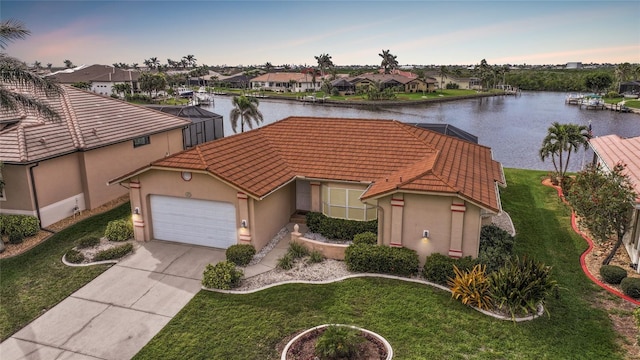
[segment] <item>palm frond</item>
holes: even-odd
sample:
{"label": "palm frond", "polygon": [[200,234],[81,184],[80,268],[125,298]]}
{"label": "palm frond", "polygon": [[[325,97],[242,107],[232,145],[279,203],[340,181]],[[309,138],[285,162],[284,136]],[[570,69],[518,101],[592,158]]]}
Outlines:
{"label": "palm frond", "polygon": [[23,39],[30,34],[30,30],[26,29],[23,23],[19,21],[12,19],[0,21],[0,49],[5,49],[9,42],[19,39]]}
{"label": "palm frond", "polygon": [[4,87],[0,86],[0,108],[15,111],[19,110],[21,107],[32,110],[37,112],[46,118],[52,120],[60,120],[60,115],[52,108],[46,104],[41,102],[34,98],[23,94],[10,91]]}

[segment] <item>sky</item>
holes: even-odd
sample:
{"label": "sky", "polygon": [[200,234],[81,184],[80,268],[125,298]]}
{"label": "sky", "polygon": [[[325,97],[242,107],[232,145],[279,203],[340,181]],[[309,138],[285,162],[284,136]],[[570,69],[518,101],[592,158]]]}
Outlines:
{"label": "sky", "polygon": [[143,65],[145,59],[156,57],[164,64],[169,59],[178,60],[187,55],[194,55],[199,65],[262,65],[268,62],[274,65],[316,65],[315,56],[328,53],[335,65],[380,65],[382,50],[390,50],[401,65],[474,65],[484,59],[490,64],[564,64],[568,62],[597,63],[640,63],[640,0],[619,1],[593,0],[571,1],[326,1],[160,1],[2,1],[0,5],[0,19],[21,21],[32,33],[27,38],[10,43],[3,51],[29,64],[38,61],[43,65],[62,66],[66,58],[76,65],[126,63]]}

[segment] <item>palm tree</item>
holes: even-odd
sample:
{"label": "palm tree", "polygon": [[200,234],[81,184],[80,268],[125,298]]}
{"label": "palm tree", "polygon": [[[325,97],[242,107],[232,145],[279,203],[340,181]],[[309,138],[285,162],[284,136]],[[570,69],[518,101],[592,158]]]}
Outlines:
{"label": "palm tree", "polygon": [[64,63],[66,68],[72,68],[74,66],[72,62],[70,60],[66,59],[63,63]]}
{"label": "palm tree", "polygon": [[47,63],[47,68],[49,71],[50,72],[51,72],[53,64],[51,63]]}
{"label": "palm tree", "polygon": [[626,63],[622,63],[617,65],[615,69],[615,75],[618,82],[618,89],[620,88],[620,84],[623,82],[627,81],[632,74],[633,72],[633,68],[631,64],[627,62]]}
{"label": "palm tree", "polygon": [[194,55],[187,55],[183,57],[183,60],[187,62],[185,63],[191,67],[195,67],[196,65],[196,59]]}
{"label": "palm tree", "polygon": [[33,64],[33,69],[34,67],[35,71],[37,71],[41,70],[42,66],[41,62],[40,62],[36,60]]}
{"label": "palm tree", "polygon": [[389,50],[381,50],[383,51],[379,55],[382,59],[381,65],[384,69],[384,74],[389,74],[391,70],[396,69],[398,66],[397,56],[391,54]]}
{"label": "palm tree", "polygon": [[257,125],[263,121],[263,115],[258,109],[259,101],[254,97],[247,97],[243,95],[239,96],[234,96],[232,102],[234,107],[230,113],[230,119],[232,128],[235,134],[237,131],[238,120],[240,119],[241,127],[241,132],[244,132],[244,128],[245,122],[250,129],[253,129],[253,122]]}
{"label": "palm tree", "polygon": [[325,73],[325,69],[328,69],[333,67],[334,65],[331,59],[332,58],[329,54],[325,54],[323,52],[320,56],[315,56],[315,58],[319,67],[321,71],[321,76],[324,77]]}
{"label": "palm tree", "polygon": [[[551,157],[555,169],[560,179],[564,178],[570,161],[571,153],[576,151],[581,147],[588,148],[588,140],[592,137],[587,126],[574,124],[562,124],[555,122],[548,129],[547,135],[544,139],[539,154],[543,162],[547,157]],[[564,158],[566,153],[566,160]]]}
{"label": "palm tree", "polygon": [[[47,118],[57,121],[60,117],[58,113],[48,105],[42,102],[37,99],[19,92],[15,92],[7,88],[3,83],[27,86],[45,94],[46,97],[58,96],[61,92],[61,87],[47,78],[42,78],[28,71],[22,62],[1,52],[0,55],[0,73],[2,82],[0,85],[0,108],[13,111],[23,108],[34,110]],[[31,32],[21,23],[11,19],[0,22],[0,49],[4,50],[6,45],[13,40],[25,38]]]}
{"label": "palm tree", "polygon": [[439,67],[440,85],[440,91],[442,92],[444,88],[444,83],[445,79],[447,79],[450,73],[447,67],[443,65]]}
{"label": "palm tree", "polygon": [[267,73],[270,73],[273,69],[274,68],[272,64],[270,62],[266,62],[264,66],[265,69]]}

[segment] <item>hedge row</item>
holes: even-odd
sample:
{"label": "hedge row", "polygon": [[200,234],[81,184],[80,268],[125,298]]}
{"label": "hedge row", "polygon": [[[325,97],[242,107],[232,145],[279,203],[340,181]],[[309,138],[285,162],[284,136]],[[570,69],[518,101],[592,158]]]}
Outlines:
{"label": "hedge row", "polygon": [[382,246],[362,244],[352,244],[345,250],[345,262],[349,271],[358,272],[367,272],[391,274],[405,276],[410,276],[418,272],[419,260],[416,251],[407,248]]}
{"label": "hedge row", "polygon": [[377,220],[365,221],[348,220],[344,219],[331,218],[321,213],[315,212],[310,212],[306,214],[306,221],[309,232],[318,233],[327,238],[331,239],[349,241],[353,240],[354,236],[358,234],[368,232],[377,233],[378,229],[378,224]]}

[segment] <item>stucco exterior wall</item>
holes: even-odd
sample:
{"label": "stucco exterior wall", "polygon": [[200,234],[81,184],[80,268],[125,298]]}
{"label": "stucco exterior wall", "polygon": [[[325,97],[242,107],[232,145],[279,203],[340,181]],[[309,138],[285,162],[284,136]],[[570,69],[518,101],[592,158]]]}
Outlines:
{"label": "stucco exterior wall", "polygon": [[[150,195],[156,194],[160,195],[187,198],[228,202],[234,205],[236,209],[236,219],[238,219],[238,206],[237,191],[206,174],[193,173],[190,181],[183,180],[179,171],[169,171],[151,170],[132,179],[133,182],[138,181],[140,185],[139,189],[131,187],[131,208],[140,207],[142,215],[134,216],[134,225],[136,225],[136,240],[147,241],[153,239],[152,221],[153,217],[150,210]],[[240,228],[239,219],[235,227]],[[141,224],[138,220],[142,220]]]}
{"label": "stucco exterior wall", "polygon": [[262,248],[289,222],[290,216],[297,210],[292,205],[291,199],[295,197],[295,182],[292,182],[260,201],[254,201],[254,211],[253,222],[254,226],[249,226],[252,236],[252,243],[258,251]]}
{"label": "stucco exterior wall", "polygon": [[157,134],[150,136],[150,144],[133,148],[132,140],[81,153],[83,157],[81,160],[85,169],[86,179],[84,184],[86,197],[87,208],[92,209],[127,193],[125,188],[117,185],[107,186],[107,181],[143,166],[153,161],[174,153],[181,151],[183,142],[181,129],[176,129],[171,131]]}
{"label": "stucco exterior wall", "polygon": [[[417,251],[422,265],[427,256],[435,252],[447,255],[451,247],[452,223],[452,199],[461,204],[462,200],[448,196],[408,194],[401,196],[395,195],[396,199],[402,199],[404,203],[401,207],[397,201],[395,206],[402,208],[402,219],[394,218],[400,211],[393,211],[392,195],[379,200],[379,204],[382,209],[382,216],[379,215],[379,234],[381,243],[385,245],[399,244],[403,246]],[[462,233],[462,256],[468,256],[477,257],[479,236],[481,223],[480,208],[474,205],[466,203]],[[393,238],[392,231],[393,226],[401,226],[401,239]],[[423,238],[423,230],[429,230],[429,240]]]}
{"label": "stucco exterior wall", "polygon": [[33,169],[38,199],[38,203],[41,208],[70,197],[74,196],[83,192],[82,188],[81,171],[78,160],[78,153],[74,153],[68,155],[40,162],[38,166]]}
{"label": "stucco exterior wall", "polygon": [[22,212],[27,211],[30,215],[32,210],[34,212],[34,206],[31,191],[31,183],[29,177],[29,171],[26,166],[5,164],[2,172],[5,183],[4,198],[0,199],[0,212],[5,213],[14,213],[27,214]]}

